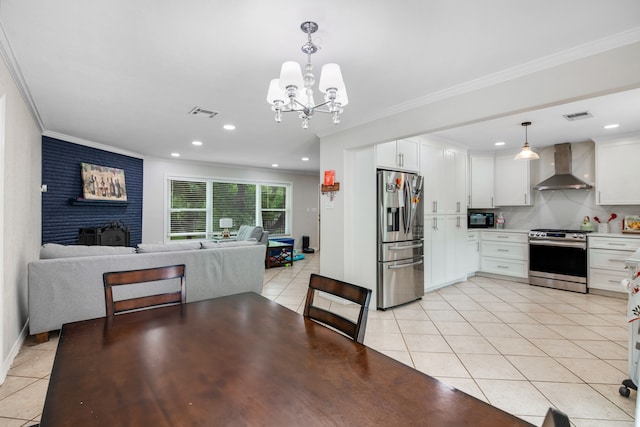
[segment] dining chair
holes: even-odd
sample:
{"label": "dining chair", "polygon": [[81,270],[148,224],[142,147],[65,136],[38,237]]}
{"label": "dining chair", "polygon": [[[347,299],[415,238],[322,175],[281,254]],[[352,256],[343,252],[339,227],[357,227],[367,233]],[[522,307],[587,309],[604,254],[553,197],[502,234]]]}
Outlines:
{"label": "dining chair", "polygon": [[[103,279],[105,291],[105,300],[107,316],[113,316],[118,313],[163,305],[176,304],[185,304],[186,300],[185,277],[185,264],[167,266],[136,270],[109,272],[103,273]],[[173,279],[180,279],[180,290],[174,291],[123,299],[114,301],[112,288],[116,286],[131,285],[148,282],[158,282]]]}
{"label": "dining chair", "polygon": [[[306,317],[329,326],[345,334],[355,341],[362,344],[364,340],[369,305],[372,291],[370,289],[316,274],[311,274],[306,299],[303,315]],[[315,291],[321,291],[329,294],[334,295],[360,305],[360,309],[357,321],[355,322],[321,307],[313,305],[314,301]]]}
{"label": "dining chair", "polygon": [[570,422],[568,416],[563,412],[553,408],[549,408],[547,412],[546,416],[541,426],[542,427],[570,427]]}

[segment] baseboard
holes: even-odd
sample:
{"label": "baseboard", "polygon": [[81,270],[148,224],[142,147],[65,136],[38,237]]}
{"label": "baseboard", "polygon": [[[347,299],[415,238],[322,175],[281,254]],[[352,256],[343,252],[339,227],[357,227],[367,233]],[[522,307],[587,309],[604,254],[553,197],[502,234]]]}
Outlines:
{"label": "baseboard", "polygon": [[6,378],[7,374],[10,369],[12,364],[19,352],[21,348],[27,337],[29,328],[29,323],[28,319],[23,328],[18,336],[6,358],[2,361],[2,370],[0,373],[0,384],[3,384]]}
{"label": "baseboard", "polygon": [[523,278],[512,276],[498,274],[478,271],[477,273],[476,271],[476,276],[481,277],[493,278],[495,279],[511,281],[516,282],[527,284],[529,284],[529,279],[527,278]]}

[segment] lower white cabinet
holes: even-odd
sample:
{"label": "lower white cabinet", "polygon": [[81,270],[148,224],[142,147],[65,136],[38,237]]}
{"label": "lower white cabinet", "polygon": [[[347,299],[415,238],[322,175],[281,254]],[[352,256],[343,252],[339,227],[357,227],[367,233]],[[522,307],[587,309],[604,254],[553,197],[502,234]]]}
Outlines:
{"label": "lower white cabinet", "polygon": [[467,234],[466,261],[466,265],[467,275],[473,275],[480,270],[480,254],[479,231],[468,231]]}
{"label": "lower white cabinet", "polygon": [[425,291],[430,291],[455,282],[466,280],[466,258],[467,238],[466,215],[425,215],[424,232],[425,253],[424,257]]}
{"label": "lower white cabinet", "polygon": [[588,236],[588,288],[613,292],[624,293],[628,292],[620,285],[620,281],[629,277],[629,273],[625,268],[625,260],[629,258],[640,246],[640,238],[630,237]]}
{"label": "lower white cabinet", "polygon": [[528,236],[526,232],[485,231],[480,233],[480,271],[484,272],[516,277],[521,278],[528,278]]}

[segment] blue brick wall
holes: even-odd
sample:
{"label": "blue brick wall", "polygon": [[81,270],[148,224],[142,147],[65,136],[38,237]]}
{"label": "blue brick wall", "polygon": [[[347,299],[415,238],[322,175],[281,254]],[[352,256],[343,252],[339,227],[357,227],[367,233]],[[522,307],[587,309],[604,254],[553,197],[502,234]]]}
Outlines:
{"label": "blue brick wall", "polygon": [[[48,186],[48,191],[42,194],[42,243],[78,244],[78,228],[102,226],[113,221],[123,221],[130,229],[130,243],[133,247],[141,242],[142,225],[143,171],[143,161],[144,160],[43,136],[42,141],[42,183]],[[111,206],[71,205],[68,200],[82,196],[81,162],[103,166],[112,167],[124,170],[128,203],[124,206]]]}

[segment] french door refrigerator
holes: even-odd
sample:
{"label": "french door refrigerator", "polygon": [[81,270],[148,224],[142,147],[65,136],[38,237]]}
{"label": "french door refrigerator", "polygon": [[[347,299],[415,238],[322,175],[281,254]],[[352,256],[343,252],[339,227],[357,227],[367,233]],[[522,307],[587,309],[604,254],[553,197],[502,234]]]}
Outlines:
{"label": "french door refrigerator", "polygon": [[387,170],[377,170],[377,308],[382,310],[419,299],[424,295],[424,276],[423,205],[421,200],[423,181],[423,177],[417,174]]}

